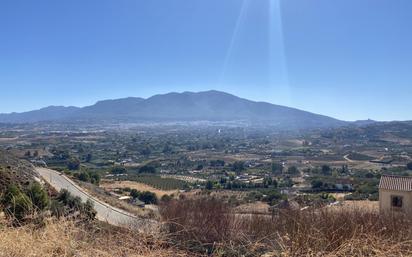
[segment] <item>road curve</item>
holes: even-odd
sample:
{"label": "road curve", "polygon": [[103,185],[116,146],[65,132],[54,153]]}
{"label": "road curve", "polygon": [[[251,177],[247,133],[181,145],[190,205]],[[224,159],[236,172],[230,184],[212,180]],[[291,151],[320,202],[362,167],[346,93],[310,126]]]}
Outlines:
{"label": "road curve", "polygon": [[346,154],[346,156],[345,154],[343,158],[347,161],[350,162],[355,162],[353,160],[349,159],[348,155],[349,157],[349,154]]}
{"label": "road curve", "polygon": [[140,229],[146,229],[150,225],[156,222],[153,220],[148,220],[139,218],[125,211],[119,209],[101,201],[90,195],[77,185],[70,179],[64,175],[62,175],[56,171],[50,169],[44,168],[35,168],[42,178],[58,191],[62,189],[67,189],[72,195],[80,197],[83,202],[89,200],[93,202],[94,208],[97,212],[96,218],[100,220],[116,226],[126,227]]}

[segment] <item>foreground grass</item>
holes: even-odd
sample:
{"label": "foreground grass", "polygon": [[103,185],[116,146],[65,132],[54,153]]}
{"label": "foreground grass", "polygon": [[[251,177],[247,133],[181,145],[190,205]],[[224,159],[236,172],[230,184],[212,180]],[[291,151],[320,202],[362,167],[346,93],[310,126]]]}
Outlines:
{"label": "foreground grass", "polygon": [[165,225],[163,232],[147,234],[111,226],[97,222],[86,223],[77,221],[48,218],[41,222],[34,222],[14,228],[5,220],[0,223],[0,257],[9,257],[94,256],[123,256],[127,257],[142,256],[203,256],[207,255],[219,257],[230,256],[263,256],[267,257],[324,256],[376,256],[381,257],[404,256],[412,256],[412,220],[404,215],[396,214],[381,215],[377,212],[366,209],[318,209],[306,211],[283,210],[273,217],[262,215],[237,215],[225,204],[213,198],[200,198],[166,202],[160,209]]}
{"label": "foreground grass", "polygon": [[302,211],[283,210],[273,217],[261,215],[236,215],[228,207],[217,200],[211,199],[190,199],[170,202],[161,208],[162,215],[171,232],[170,236],[179,248],[202,252],[206,251],[216,256],[357,256],[412,256],[412,218],[399,214],[379,214],[378,212],[366,209],[318,209]]}
{"label": "foreground grass", "polygon": [[125,256],[129,257],[144,256],[154,256],[158,257],[175,256],[190,256],[185,253],[167,246],[168,244],[160,237],[149,236],[137,233],[129,230],[116,228],[100,224],[90,224],[86,225],[78,224],[72,221],[50,219],[40,228],[31,225],[27,225],[20,227],[12,227],[3,223],[0,228],[0,257],[7,257],[75,257],[83,256],[100,257]]}

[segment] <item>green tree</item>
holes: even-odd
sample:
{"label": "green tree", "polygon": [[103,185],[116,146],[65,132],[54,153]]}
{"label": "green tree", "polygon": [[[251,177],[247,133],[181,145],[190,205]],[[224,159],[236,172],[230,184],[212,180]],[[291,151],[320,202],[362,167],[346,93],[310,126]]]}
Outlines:
{"label": "green tree", "polygon": [[70,158],[67,162],[67,166],[69,170],[78,170],[80,167],[80,160],[74,157]]}
{"label": "green tree", "polygon": [[289,167],[288,168],[288,174],[292,175],[296,175],[299,174],[299,171],[297,167],[295,166],[291,166]]}
{"label": "green tree", "polygon": [[326,165],[323,165],[322,168],[322,174],[325,175],[331,175],[331,170],[330,166]]}
{"label": "green tree", "polygon": [[138,190],[134,189],[133,188],[130,192],[130,196],[136,199],[137,198],[139,198],[140,194],[140,192]]}
{"label": "green tree", "polygon": [[283,165],[279,163],[272,163],[272,165],[271,169],[273,173],[278,174],[282,173],[283,171]]}
{"label": "green tree", "polygon": [[319,189],[323,187],[323,182],[319,180],[313,180],[311,183],[313,189]]}
{"label": "green tree", "polygon": [[243,172],[241,171],[245,170],[244,163],[243,161],[238,161],[234,162],[232,166],[232,170],[238,173]]}
{"label": "green tree", "polygon": [[80,181],[89,182],[90,180],[90,178],[89,173],[85,172],[81,172],[78,176],[78,178]]}
{"label": "green tree", "polygon": [[111,173],[114,174],[123,174],[127,173],[127,169],[125,167],[121,166],[115,166],[111,168]]}
{"label": "green tree", "polygon": [[156,172],[156,168],[150,165],[145,165],[139,168],[139,173],[154,173]]}
{"label": "green tree", "polygon": [[92,184],[99,185],[100,183],[101,178],[99,174],[95,172],[93,173],[91,173],[90,177],[90,181]]}
{"label": "green tree", "polygon": [[85,158],[85,160],[88,164],[92,159],[92,154],[90,153],[88,153]]}
{"label": "green tree", "polygon": [[157,204],[158,200],[156,194],[153,193],[148,191],[145,191],[141,193],[139,197],[139,200],[143,201],[146,204]]}
{"label": "green tree", "polygon": [[262,201],[269,203],[270,205],[274,205],[276,204],[281,200],[286,200],[286,196],[280,193],[280,192],[276,190],[272,190],[268,192],[267,192],[265,196],[262,199]]}
{"label": "green tree", "polygon": [[206,189],[208,190],[212,190],[213,188],[213,182],[209,180],[209,182],[208,180],[205,186]]}

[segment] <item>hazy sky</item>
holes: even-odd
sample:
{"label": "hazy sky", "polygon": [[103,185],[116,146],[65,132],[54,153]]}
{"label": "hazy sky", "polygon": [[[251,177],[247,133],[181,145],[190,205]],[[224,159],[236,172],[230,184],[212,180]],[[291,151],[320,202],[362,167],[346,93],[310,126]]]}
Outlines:
{"label": "hazy sky", "polygon": [[102,99],[135,96],[147,97],[159,93],[216,89],[254,100],[261,100],[294,107],[347,120],[371,118],[381,120],[412,119],[412,1],[407,0],[220,0],[5,0],[0,2],[0,112],[24,111],[51,105],[88,105]]}

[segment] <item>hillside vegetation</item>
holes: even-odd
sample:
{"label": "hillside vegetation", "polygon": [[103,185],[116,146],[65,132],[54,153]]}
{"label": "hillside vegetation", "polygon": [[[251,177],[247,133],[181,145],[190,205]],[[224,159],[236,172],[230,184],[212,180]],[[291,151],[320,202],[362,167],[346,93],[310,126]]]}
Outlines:
{"label": "hillside vegetation", "polygon": [[5,192],[5,191],[10,184],[14,184],[22,186],[28,186],[31,182],[35,180],[36,174],[33,167],[30,163],[23,161],[14,156],[10,154],[6,151],[0,150],[0,195]]}

